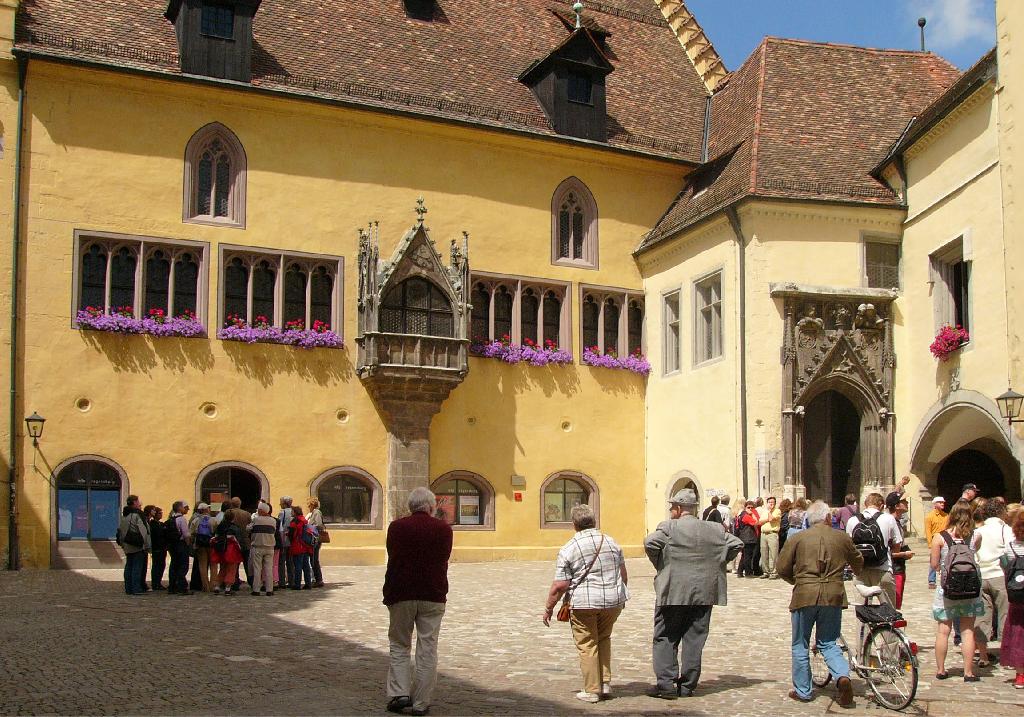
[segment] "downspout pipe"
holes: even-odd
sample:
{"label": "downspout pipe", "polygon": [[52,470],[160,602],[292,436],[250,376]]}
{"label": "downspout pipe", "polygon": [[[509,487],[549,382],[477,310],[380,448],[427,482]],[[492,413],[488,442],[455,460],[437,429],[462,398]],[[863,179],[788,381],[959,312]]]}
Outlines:
{"label": "downspout pipe", "polygon": [[22,195],[22,151],[24,128],[26,85],[28,66],[28,58],[18,58],[18,78],[19,82],[13,192],[12,251],[10,337],[9,378],[9,435],[8,458],[9,464],[8,483],[9,487],[8,524],[8,569],[13,571],[20,570],[20,552],[17,521],[18,510],[17,465],[16,453],[18,428],[17,405],[18,306],[20,270],[20,247]]}
{"label": "downspout pipe", "polygon": [[740,392],[739,403],[741,435],[741,466],[743,493],[744,497],[751,498],[750,489],[748,463],[749,449],[748,445],[746,339],[745,321],[746,311],[746,243],[735,204],[725,210],[734,234],[738,250],[738,291],[737,322],[739,377],[739,388]]}

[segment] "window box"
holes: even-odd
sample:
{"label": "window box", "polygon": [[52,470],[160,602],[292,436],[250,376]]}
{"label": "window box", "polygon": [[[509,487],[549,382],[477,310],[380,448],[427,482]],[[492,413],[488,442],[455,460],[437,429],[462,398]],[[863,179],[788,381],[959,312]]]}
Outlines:
{"label": "window box", "polygon": [[614,351],[602,354],[596,345],[583,350],[582,363],[589,366],[617,369],[625,369],[641,375],[646,376],[650,373],[651,367],[647,360],[638,349],[624,358],[618,358]]}
{"label": "window box", "polygon": [[266,318],[259,315],[251,326],[238,315],[229,315],[225,327],[218,331],[217,337],[222,340],[249,343],[270,343],[295,346],[303,349],[322,348],[343,348],[344,344],[340,336],[331,330],[329,325],[320,321],[314,321],[312,329],[306,329],[296,322],[289,322],[284,329],[272,326]]}
{"label": "window box", "polygon": [[556,343],[550,339],[545,341],[545,346],[541,347],[530,339],[526,339],[523,345],[512,343],[509,335],[504,335],[501,340],[474,339],[470,346],[470,353],[474,356],[499,359],[510,364],[525,362],[535,366],[543,366],[551,364],[560,365],[571,364],[574,359],[569,352],[559,349]]}
{"label": "window box", "polygon": [[205,328],[192,312],[187,310],[177,317],[169,317],[160,309],[151,309],[148,317],[140,319],[134,318],[132,307],[115,307],[108,314],[99,308],[90,306],[78,312],[76,319],[79,328],[95,331],[126,334],[146,334],[159,337],[203,337],[207,334]]}
{"label": "window box", "polygon": [[941,328],[930,346],[930,350],[933,355],[941,361],[947,361],[953,353],[957,351],[971,339],[967,330],[959,326],[946,325]]}

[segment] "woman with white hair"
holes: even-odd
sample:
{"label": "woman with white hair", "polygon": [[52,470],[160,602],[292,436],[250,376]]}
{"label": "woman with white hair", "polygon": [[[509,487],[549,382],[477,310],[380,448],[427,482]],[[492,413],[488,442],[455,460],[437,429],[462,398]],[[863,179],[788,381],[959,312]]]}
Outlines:
{"label": "woman with white hair", "polygon": [[571,518],[577,533],[559,550],[555,577],[548,595],[543,621],[548,627],[556,605],[563,596],[569,608],[572,633],[579,655],[585,688],[575,696],[581,701],[593,703],[611,697],[611,636],[613,627],[628,597],[628,577],[622,550],[613,539],[597,530],[595,514],[589,505],[582,504],[572,507]]}

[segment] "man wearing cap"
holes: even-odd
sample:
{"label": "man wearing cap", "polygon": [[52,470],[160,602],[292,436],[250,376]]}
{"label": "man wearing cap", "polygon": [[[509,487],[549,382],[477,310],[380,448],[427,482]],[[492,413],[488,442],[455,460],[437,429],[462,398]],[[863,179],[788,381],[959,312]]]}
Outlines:
{"label": "man wearing cap", "polygon": [[968,483],[963,486],[961,500],[971,503],[980,495],[980,491],[976,485],[972,483]]}
{"label": "man wearing cap", "polygon": [[250,551],[250,564],[252,583],[252,596],[258,596],[261,592],[261,580],[264,595],[272,596],[274,591],[273,578],[273,564],[277,527],[277,520],[271,515],[272,509],[268,503],[262,500],[258,503],[258,512],[256,516],[248,526],[247,531],[249,535]]}
{"label": "man wearing cap", "polygon": [[[670,499],[670,519],[663,522],[645,540],[645,551],[657,571],[655,582],[656,600],[653,643],[653,666],[657,684],[652,696],[663,699],[692,695],[700,677],[702,652],[707,639],[713,605],[727,605],[726,566],[742,549],[743,541],[712,524],[698,519],[696,515],[697,499],[694,490],[684,488]],[[680,643],[682,647],[682,667],[679,659]]]}
{"label": "man wearing cap", "polygon": [[[948,514],[945,510],[946,502],[942,496],[935,496],[932,500],[933,509],[925,516],[924,523],[924,536],[926,541],[926,545],[930,546],[934,537],[941,532],[946,529],[948,522]],[[936,585],[936,570],[929,567],[928,580],[929,589],[935,589]]]}

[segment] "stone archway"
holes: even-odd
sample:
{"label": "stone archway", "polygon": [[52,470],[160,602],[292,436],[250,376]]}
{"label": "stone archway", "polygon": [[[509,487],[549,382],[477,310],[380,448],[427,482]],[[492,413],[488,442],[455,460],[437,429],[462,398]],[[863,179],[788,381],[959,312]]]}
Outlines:
{"label": "stone archway", "polygon": [[[911,450],[911,471],[920,478],[925,492],[931,495],[942,495],[949,500],[955,500],[963,483],[977,482],[984,495],[1002,495],[1011,502],[1020,500],[1022,489],[1021,463],[1009,430],[1000,418],[993,400],[975,391],[957,389],[931,407],[922,419],[915,433]],[[1002,476],[1002,487],[998,488],[994,477],[996,470]],[[979,481],[988,483],[987,490]]]}

